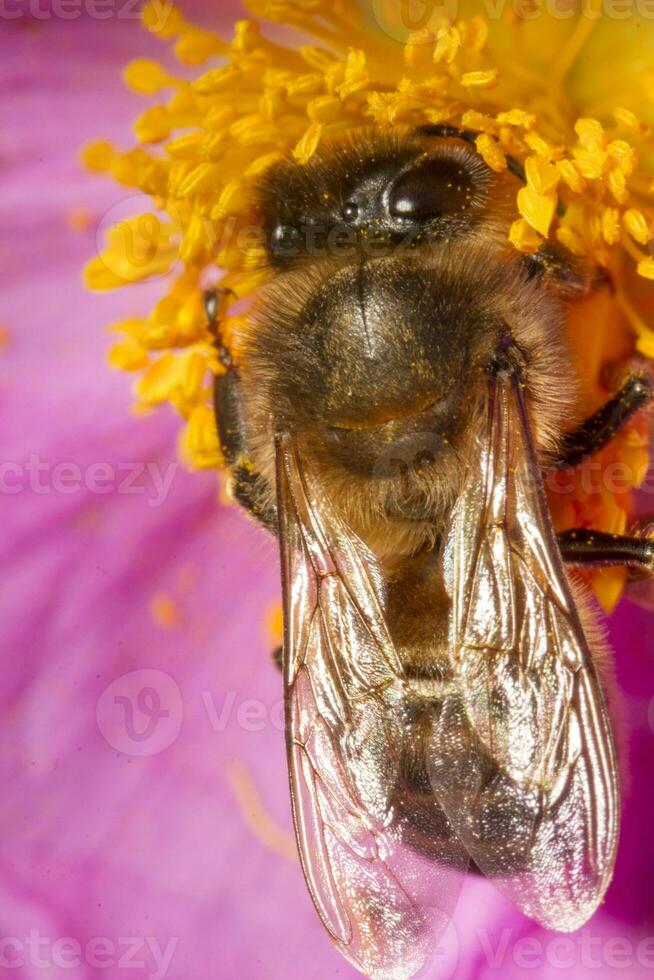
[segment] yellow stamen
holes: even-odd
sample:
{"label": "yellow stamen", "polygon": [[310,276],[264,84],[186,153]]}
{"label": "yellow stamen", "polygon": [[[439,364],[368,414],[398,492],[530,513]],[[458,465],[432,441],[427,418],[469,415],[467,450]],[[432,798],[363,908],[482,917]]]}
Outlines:
{"label": "yellow stamen", "polygon": [[637,242],[642,245],[647,245],[652,236],[650,229],[644,215],[636,209],[631,209],[623,214],[623,220],[625,228],[634,239]]}
{"label": "yellow stamen", "polygon": [[601,0],[590,0],[588,6],[584,3],[575,29],[565,46],[552,72],[552,85],[561,86],[583,50],[598,22]]}
{"label": "yellow stamen", "polygon": [[472,71],[463,74],[461,78],[461,84],[464,88],[473,89],[486,89],[494,87],[499,83],[499,73],[497,69],[492,69],[485,71]]}
{"label": "yellow stamen", "polygon": [[638,274],[645,278],[654,280],[654,259],[650,258],[641,260],[638,265]]}
{"label": "yellow stamen", "polygon": [[497,172],[501,172],[507,169],[507,160],[506,155],[497,141],[490,135],[483,133],[476,139],[476,146],[478,151],[490,168]]}
{"label": "yellow stamen", "polygon": [[557,202],[557,197],[554,191],[543,194],[538,193],[531,185],[519,190],[518,199],[518,208],[524,219],[537,231],[543,236],[547,237],[555,213]]}

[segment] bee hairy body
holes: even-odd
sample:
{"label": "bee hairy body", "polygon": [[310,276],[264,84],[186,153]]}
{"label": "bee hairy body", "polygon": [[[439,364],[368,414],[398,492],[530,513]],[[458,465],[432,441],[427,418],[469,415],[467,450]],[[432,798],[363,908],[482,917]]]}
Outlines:
{"label": "bee hairy body", "polygon": [[[233,475],[235,497],[279,538],[282,566],[287,744],[294,818],[303,870],[317,911],[336,946],[365,974],[400,980],[423,968],[455,905],[461,872],[479,869],[527,914],[553,929],[574,930],[588,919],[608,888],[616,852],[619,790],[606,683],[597,668],[607,655],[583,596],[567,575],[545,499],[542,474],[568,445],[579,451],[576,376],[566,338],[567,305],[607,283],[558,247],[548,244],[534,256],[523,256],[508,244],[521,168],[494,174],[474,151],[466,134],[435,128],[425,131],[365,131],[334,143],[303,168],[291,160],[274,165],[261,180],[258,197],[273,276],[236,341],[237,366],[215,380],[220,441]],[[643,562],[644,549],[624,539],[603,552]],[[581,431],[592,433],[594,450],[610,437],[601,417]],[[617,399],[606,418],[626,418],[632,410]]]}
{"label": "bee hairy body", "polygon": [[[238,339],[250,458],[267,491],[269,510],[274,510],[275,486],[271,431],[290,425],[349,523],[386,562],[416,553],[427,543],[433,544],[457,492],[489,357],[507,325],[530,360],[533,414],[540,450],[552,453],[564,423],[569,422],[577,392],[564,337],[564,308],[561,297],[587,285],[572,259],[551,289],[540,264],[523,259],[507,242],[516,182],[514,175],[493,175],[463,141],[407,134],[391,137],[367,132],[329,151],[305,169],[292,164],[279,165],[261,182],[260,201],[275,278],[261,293],[249,330]],[[393,217],[388,214],[395,187],[410,186],[416,169],[420,179],[452,183],[435,217]],[[436,213],[438,200],[426,202]],[[283,231],[290,239],[280,247]]]}

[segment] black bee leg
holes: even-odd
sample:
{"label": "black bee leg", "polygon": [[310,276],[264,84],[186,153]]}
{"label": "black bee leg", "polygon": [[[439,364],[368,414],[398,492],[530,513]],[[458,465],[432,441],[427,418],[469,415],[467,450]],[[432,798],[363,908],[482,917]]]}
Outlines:
{"label": "black bee leg", "polygon": [[273,533],[277,534],[277,516],[274,497],[264,479],[256,470],[251,460],[243,414],[241,384],[237,370],[232,366],[226,373],[216,376],[214,383],[214,403],[217,429],[222,453],[230,468],[230,490],[233,497],[257,520]]}
{"label": "black bee leg", "polygon": [[[522,265],[530,278],[543,283],[560,296],[570,298],[587,296],[604,288],[614,292],[615,285],[609,272],[574,255],[567,249],[558,243],[546,241],[537,252],[523,256]],[[559,215],[565,210],[564,205],[559,201]]]}
{"label": "black bee leg", "polygon": [[645,375],[630,375],[619,391],[600,409],[577,429],[568,434],[564,440],[561,458],[557,461],[556,468],[564,469],[577,466],[586,458],[591,457],[608,445],[616,434],[632,416],[650,401],[654,392],[654,383]]}
{"label": "black bee leg", "polygon": [[224,372],[216,376],[214,382],[214,405],[218,435],[222,453],[231,471],[230,487],[232,495],[248,512],[273,533],[277,533],[277,518],[274,497],[265,480],[256,471],[251,460],[244,417],[241,384],[239,375],[230,353],[222,341],[219,320],[220,294],[216,289],[205,292],[205,307],[209,329],[214,338],[214,345]]}
{"label": "black bee leg", "polygon": [[267,483],[261,475],[247,468],[248,464],[235,466],[232,470],[230,485],[230,492],[243,508],[272,533],[276,535],[278,531],[277,510],[271,498]]}
{"label": "black bee leg", "polygon": [[570,564],[595,567],[616,566],[628,566],[636,572],[654,575],[654,539],[617,535],[586,529],[572,529],[558,535],[558,542],[564,561]]}
{"label": "black bee leg", "polygon": [[272,651],[271,658],[274,664],[281,673],[283,666],[283,647],[279,646]]}
{"label": "black bee leg", "polygon": [[214,339],[214,346],[217,352],[221,364],[227,373],[234,370],[233,360],[230,352],[224,344],[220,329],[220,311],[222,298],[230,292],[220,289],[211,289],[204,292],[204,305],[208,328]]}

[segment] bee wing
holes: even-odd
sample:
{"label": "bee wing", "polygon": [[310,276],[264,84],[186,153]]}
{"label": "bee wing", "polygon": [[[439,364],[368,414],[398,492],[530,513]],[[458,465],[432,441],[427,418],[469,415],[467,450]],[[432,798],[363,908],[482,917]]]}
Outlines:
{"label": "bee wing", "polygon": [[366,975],[393,980],[412,976],[425,965],[454,908],[468,858],[427,784],[424,799],[403,780],[398,752],[405,734],[402,715],[403,691],[399,661],[382,614],[383,591],[372,554],[339,520],[301,466],[291,437],[281,436],[277,443],[277,475],[285,623],[284,662],[288,762],[295,830],[304,873],[314,904],[330,936],[345,956]]}
{"label": "bee wing", "polygon": [[453,515],[444,560],[447,587],[452,599],[450,658],[459,694],[448,703],[433,731],[429,766],[432,785],[461,839],[478,866],[524,912],[548,927],[566,931],[576,929],[595,911],[610,881],[617,846],[619,793],[615,753],[603,694],[562,561],[548,509],[518,377],[509,382],[491,381],[488,437],[480,453],[480,468],[472,468]]}

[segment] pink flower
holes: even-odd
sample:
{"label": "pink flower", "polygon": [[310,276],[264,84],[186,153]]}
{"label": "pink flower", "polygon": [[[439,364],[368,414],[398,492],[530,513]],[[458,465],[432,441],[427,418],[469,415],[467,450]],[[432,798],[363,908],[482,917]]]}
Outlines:
{"label": "pink flower", "polygon": [[[237,511],[218,504],[214,475],[183,472],[173,451],[177,422],[167,414],[131,420],[127,381],[105,369],[103,323],[148,310],[157,282],[98,299],[83,292],[80,267],[94,250],[103,215],[120,202],[121,192],[79,170],[77,147],[100,133],[125,144],[135,99],[119,86],[119,69],[132,57],[163,54],[132,17],[63,19],[43,4],[40,18],[24,16],[3,23],[1,62],[6,105],[0,146],[2,227],[1,374],[3,555],[2,804],[0,811],[0,959],[3,975],[23,978],[166,977],[170,980],[356,977],[325,936],[304,886],[293,846],[280,716],[281,678],[271,660],[265,621],[279,594],[276,547]],[[618,686],[623,691],[627,789],[619,861],[606,903],[582,933],[566,938],[546,933],[512,910],[486,881],[469,881],[433,978],[608,977],[621,972],[644,978],[654,967],[650,879],[654,871],[650,781],[654,764],[652,618],[625,602],[611,622]],[[198,10],[206,22],[232,19],[224,3],[219,11]]]}

